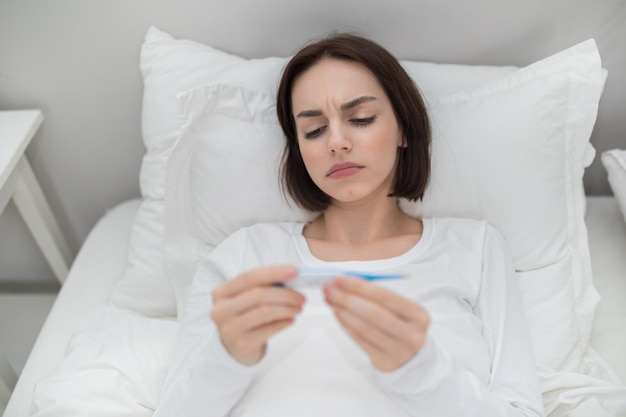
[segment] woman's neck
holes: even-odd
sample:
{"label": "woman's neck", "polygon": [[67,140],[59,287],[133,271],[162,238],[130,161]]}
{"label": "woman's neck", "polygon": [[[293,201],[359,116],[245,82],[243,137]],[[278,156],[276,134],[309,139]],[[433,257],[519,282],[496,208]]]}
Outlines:
{"label": "woman's neck", "polygon": [[306,228],[304,237],[351,246],[366,246],[379,241],[407,234],[421,233],[421,223],[407,216],[398,206],[398,198],[387,198],[378,200],[375,204],[359,203],[332,203],[325,212]]}

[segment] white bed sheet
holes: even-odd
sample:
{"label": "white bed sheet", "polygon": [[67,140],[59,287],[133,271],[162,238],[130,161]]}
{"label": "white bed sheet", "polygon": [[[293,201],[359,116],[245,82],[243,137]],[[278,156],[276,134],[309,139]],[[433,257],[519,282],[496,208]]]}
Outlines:
{"label": "white bed sheet", "polygon": [[[36,383],[46,377],[46,382],[39,385],[38,405],[57,404],[47,415],[121,415],[129,411],[134,415],[150,415],[158,399],[158,387],[165,371],[165,363],[173,345],[177,327],[176,323],[164,320],[146,319],[107,305],[107,299],[110,288],[123,271],[130,228],[140,200],[134,200],[122,204],[109,212],[95,227],[85,243],[35,345],[5,412],[6,417],[29,415]],[[587,201],[587,220],[595,281],[602,298],[598,311],[591,344],[611,365],[621,380],[626,380],[626,334],[626,228],[614,197],[590,197]],[[77,398],[88,399],[82,402],[61,400],[64,387],[71,387]],[[116,345],[122,349],[103,347],[103,340],[118,340]],[[122,394],[115,397],[109,394],[114,386],[125,387]],[[78,377],[81,383],[77,384],[65,377],[68,373]],[[68,354],[73,359],[58,367],[60,360]],[[89,368],[94,361],[98,366]]]}

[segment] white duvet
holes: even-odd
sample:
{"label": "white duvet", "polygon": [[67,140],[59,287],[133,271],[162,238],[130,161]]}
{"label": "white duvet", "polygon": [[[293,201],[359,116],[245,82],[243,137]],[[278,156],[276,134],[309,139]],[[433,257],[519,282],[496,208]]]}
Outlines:
{"label": "white duvet", "polygon": [[[63,360],[50,375],[36,385],[31,413],[36,416],[57,417],[86,416],[98,417],[131,416],[151,416],[158,403],[161,389],[176,340],[178,325],[177,321],[149,318],[112,306],[104,306],[96,309],[81,320],[73,335]],[[547,415],[551,417],[599,417],[626,416],[626,387],[611,384],[602,379],[578,374],[556,373],[546,369],[539,369]]]}
{"label": "white duvet", "polygon": [[93,311],[82,320],[74,332],[64,359],[49,376],[36,385],[31,413],[37,416],[88,416],[92,417],[105,416],[151,416],[158,403],[161,386],[165,377],[171,353],[175,345],[178,322],[144,317],[112,306],[104,306]]}

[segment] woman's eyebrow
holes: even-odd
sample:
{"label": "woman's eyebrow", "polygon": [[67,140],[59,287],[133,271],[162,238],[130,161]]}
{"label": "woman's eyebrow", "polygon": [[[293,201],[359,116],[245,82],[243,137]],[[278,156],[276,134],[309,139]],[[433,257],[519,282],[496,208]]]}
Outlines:
{"label": "woman's eyebrow", "polygon": [[299,112],[296,116],[296,118],[313,117],[317,117],[322,115],[322,114],[321,110],[306,110]]}
{"label": "woman's eyebrow", "polygon": [[361,96],[341,105],[341,110],[344,111],[351,109],[357,106],[366,102],[377,100],[376,97],[372,96]]}
{"label": "woman's eyebrow", "polygon": [[[371,101],[377,100],[377,98],[373,96],[363,96],[356,98],[345,103],[340,106],[341,110],[344,111],[349,110],[362,104]],[[323,115],[322,111],[317,109],[312,109],[310,110],[304,110],[300,112],[296,115],[296,118],[317,117]]]}

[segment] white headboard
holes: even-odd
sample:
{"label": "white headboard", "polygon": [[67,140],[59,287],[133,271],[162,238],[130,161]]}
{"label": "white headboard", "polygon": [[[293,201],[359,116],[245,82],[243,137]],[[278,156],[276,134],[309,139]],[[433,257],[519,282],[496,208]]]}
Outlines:
{"label": "white headboard", "polygon": [[[592,142],[598,151],[626,146],[626,1],[620,0],[530,0],[522,2],[483,0],[464,2],[453,0],[267,0],[212,0],[145,0],[88,2],[76,0],[4,0],[0,2],[0,110],[42,108],[45,119],[27,154],[74,253],[95,222],[108,208],[125,199],[139,195],[138,174],[144,148],[141,141],[140,116],[142,88],[138,65],[139,48],[147,28],[152,24],[180,38],[191,38],[246,57],[288,55],[309,39],[334,30],[347,30],[361,33],[383,44],[400,58],[438,62],[523,66],[588,38],[595,38],[609,74]],[[12,206],[0,219],[0,279],[54,280]],[[585,176],[586,191],[591,194],[610,194],[605,172],[598,157]]]}

